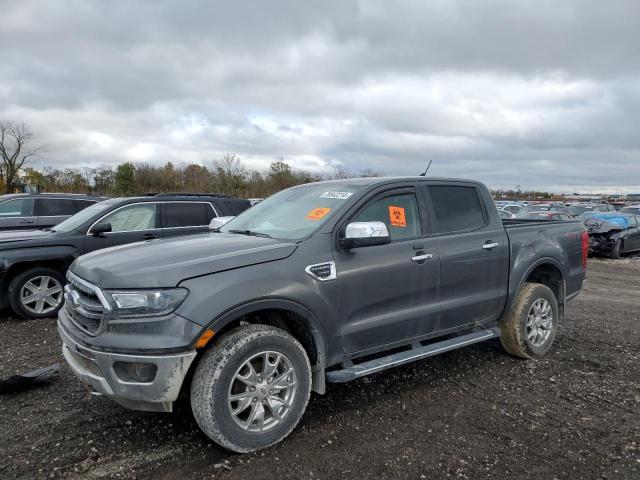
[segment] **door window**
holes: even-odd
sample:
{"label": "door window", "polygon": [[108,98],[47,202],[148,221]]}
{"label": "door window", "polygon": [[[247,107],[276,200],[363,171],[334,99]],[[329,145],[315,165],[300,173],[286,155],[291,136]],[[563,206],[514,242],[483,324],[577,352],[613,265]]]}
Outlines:
{"label": "door window", "polygon": [[210,204],[206,203],[192,203],[183,202],[179,203],[165,203],[163,207],[163,228],[189,227],[192,226],[204,226],[208,225],[215,215]]}
{"label": "door window", "polygon": [[39,200],[39,216],[69,216],[76,213],[76,208],[73,200],[69,199],[47,199],[43,198]]}
{"label": "door window", "polygon": [[5,217],[5,218],[12,217],[25,217],[33,215],[34,199],[32,198],[20,198],[18,199],[13,199],[0,204],[0,218]]}
{"label": "door window", "polygon": [[463,186],[441,186],[435,185],[428,188],[435,215],[436,231],[440,233],[452,232],[468,230],[483,227],[486,223],[481,202],[478,196],[476,188]]}
{"label": "door window", "polygon": [[142,204],[136,204],[124,207],[107,215],[100,220],[99,223],[110,223],[112,227],[112,232],[123,232],[130,231],[147,230],[156,228],[156,203],[144,203]]}
{"label": "door window", "polygon": [[412,239],[416,238],[421,235],[421,228],[419,211],[415,194],[412,193],[408,194],[397,194],[375,199],[364,207],[351,221],[354,222],[362,222],[379,221],[385,223],[390,233],[391,241],[398,241]]}

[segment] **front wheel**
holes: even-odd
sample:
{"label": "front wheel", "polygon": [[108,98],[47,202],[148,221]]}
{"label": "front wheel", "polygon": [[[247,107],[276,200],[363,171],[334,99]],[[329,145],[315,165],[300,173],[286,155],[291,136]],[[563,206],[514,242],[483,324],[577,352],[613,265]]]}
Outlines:
{"label": "front wheel", "polygon": [[559,320],[559,312],[557,300],[553,291],[545,285],[534,283],[526,283],[518,294],[510,313],[501,323],[501,343],[506,351],[521,358],[530,358],[544,356],[550,349],[556,336]]}
{"label": "front wheel", "polygon": [[34,267],[19,274],[9,283],[8,294],[9,302],[14,312],[23,318],[36,319],[56,316],[64,301],[63,286],[65,282],[63,274],[57,270],[45,267]]}
{"label": "front wheel", "polygon": [[191,406],[197,423],[207,436],[220,445],[232,451],[243,453],[261,449],[281,441],[294,429],[304,413],[311,392],[311,368],[306,352],[299,342],[285,331],[271,326],[261,325],[250,325],[237,328],[225,335],[205,352],[197,365],[191,385]]}
{"label": "front wheel", "polygon": [[610,255],[612,259],[619,259],[621,258],[622,244],[622,240],[618,238],[615,243]]}

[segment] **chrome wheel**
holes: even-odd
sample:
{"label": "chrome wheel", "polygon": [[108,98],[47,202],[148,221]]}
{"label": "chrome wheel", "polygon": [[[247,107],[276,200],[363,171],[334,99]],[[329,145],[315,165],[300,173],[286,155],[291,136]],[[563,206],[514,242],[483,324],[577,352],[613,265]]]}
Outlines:
{"label": "chrome wheel", "polygon": [[246,361],[242,365],[236,372],[231,382],[228,397],[228,407],[232,417],[237,424],[246,431],[255,432],[264,432],[280,424],[289,412],[297,391],[296,375],[292,363],[284,354],[273,351],[265,351],[254,355]]}
{"label": "chrome wheel", "polygon": [[551,334],[553,323],[553,311],[550,301],[540,298],[534,302],[529,311],[526,323],[526,333],[528,341],[532,346],[539,347],[545,344]]}
{"label": "chrome wheel", "polygon": [[28,312],[41,315],[56,310],[63,300],[63,288],[60,282],[56,278],[44,275],[31,278],[24,284],[20,292],[20,301],[24,309]]}

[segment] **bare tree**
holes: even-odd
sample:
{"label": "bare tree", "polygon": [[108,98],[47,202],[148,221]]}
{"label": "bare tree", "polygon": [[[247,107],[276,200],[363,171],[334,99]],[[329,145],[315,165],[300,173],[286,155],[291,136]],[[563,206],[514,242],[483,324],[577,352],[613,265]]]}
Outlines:
{"label": "bare tree", "polygon": [[4,122],[0,122],[0,157],[2,161],[0,168],[0,176],[5,180],[5,193],[13,193],[19,173],[20,169],[26,165],[35,157],[44,151],[47,147],[33,145],[35,138],[33,134],[25,124],[17,124],[8,121]]}

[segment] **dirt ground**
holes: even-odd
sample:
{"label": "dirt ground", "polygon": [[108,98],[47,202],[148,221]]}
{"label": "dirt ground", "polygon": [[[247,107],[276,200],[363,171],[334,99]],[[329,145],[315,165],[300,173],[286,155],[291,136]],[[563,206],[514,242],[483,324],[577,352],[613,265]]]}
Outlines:
{"label": "dirt ground", "polygon": [[[193,479],[349,478],[578,479],[640,479],[640,260],[591,260],[585,291],[569,305],[552,353],[540,361],[524,361],[505,355],[496,341],[473,346],[379,374],[351,384],[330,385],[326,396],[312,395],[308,410],[298,428],[282,443],[258,454],[232,455],[215,446],[198,430],[187,404],[179,403],[174,414],[131,412],[105,399],[92,397],[65,366],[51,384],[22,393],[0,396],[0,478],[118,478]],[[3,317],[0,321],[0,377],[63,361],[54,320],[27,321]]]}

